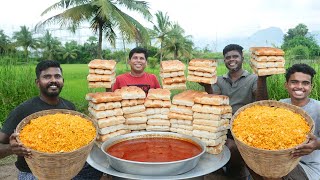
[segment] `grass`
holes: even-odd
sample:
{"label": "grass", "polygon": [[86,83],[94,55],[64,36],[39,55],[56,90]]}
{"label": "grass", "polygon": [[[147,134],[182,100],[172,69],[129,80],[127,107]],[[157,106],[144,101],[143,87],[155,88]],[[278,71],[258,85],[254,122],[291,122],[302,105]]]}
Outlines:
{"label": "grass", "polygon": [[[34,84],[35,75],[34,71],[35,65],[26,66],[11,64],[0,64],[0,83],[1,81],[0,92],[1,99],[0,106],[0,127],[12,109],[22,102],[34,96],[38,95],[38,90]],[[85,95],[90,92],[106,91],[102,88],[94,89],[89,89],[86,78],[88,74],[88,68],[87,64],[64,64],[62,65],[65,82],[61,95],[62,97],[71,101],[75,104],[78,111],[85,113],[87,113],[87,108],[88,104],[85,99]],[[285,80],[284,75],[274,75],[267,78],[269,97],[271,99],[277,100],[289,97],[284,87]],[[319,80],[320,78],[320,68],[319,64],[312,64],[312,65],[318,73],[314,79],[314,88],[310,97],[319,100],[320,84]],[[204,91],[204,88],[197,83],[193,82],[187,82],[187,89],[190,89]],[[129,71],[124,63],[118,63],[116,73],[118,75]],[[219,76],[225,74],[227,70],[223,63],[219,62],[217,71]],[[156,74],[159,80],[159,65],[154,68],[146,68],[146,72]],[[251,69],[247,62],[244,63],[244,68],[251,73]],[[172,96],[183,91],[181,90],[171,90]],[[291,63],[286,64],[288,67]]]}

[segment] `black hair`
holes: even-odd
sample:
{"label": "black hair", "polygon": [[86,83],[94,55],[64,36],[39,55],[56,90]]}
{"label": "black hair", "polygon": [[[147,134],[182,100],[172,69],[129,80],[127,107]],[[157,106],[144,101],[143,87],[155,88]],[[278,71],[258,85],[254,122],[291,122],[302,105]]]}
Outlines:
{"label": "black hair", "polygon": [[135,47],[137,48],[133,48],[130,52],[129,55],[129,59],[131,59],[131,57],[132,57],[134,53],[143,53],[145,56],[146,61],[148,58],[148,53],[146,49],[139,47]]}
{"label": "black hair", "polygon": [[62,74],[62,69],[59,62],[54,60],[43,60],[45,61],[40,61],[37,65],[35,70],[36,72],[36,76],[38,80],[40,77],[41,72],[51,67],[55,67],[60,69],[60,70]]}
{"label": "black hair", "polygon": [[239,52],[242,57],[243,55],[243,51],[242,53],[243,47],[242,46],[235,44],[230,44],[226,46],[225,47],[223,50],[223,56],[226,56],[224,55],[230,51],[235,50]]}
{"label": "black hair", "polygon": [[306,64],[302,63],[299,64],[295,64],[290,67],[286,70],[285,79],[286,77],[286,81],[287,83],[291,75],[297,72],[299,72],[310,75],[311,77],[311,84],[313,79],[313,78],[316,73],[316,71],[310,66]]}

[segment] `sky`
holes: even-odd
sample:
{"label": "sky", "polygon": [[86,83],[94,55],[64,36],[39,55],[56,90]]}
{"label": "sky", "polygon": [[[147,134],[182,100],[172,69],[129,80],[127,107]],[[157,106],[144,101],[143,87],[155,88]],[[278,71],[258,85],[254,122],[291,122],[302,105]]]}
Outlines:
{"label": "sky", "polygon": [[[258,30],[270,27],[280,27],[285,34],[289,28],[293,28],[300,23],[306,24],[310,31],[320,31],[320,0],[222,0],[224,1],[216,0],[144,0],[149,3],[150,11],[153,15],[158,11],[164,12],[169,16],[171,21],[176,22],[185,30],[186,35],[190,35],[194,38],[215,38],[242,37],[249,36]],[[7,31],[19,29],[19,26],[25,25],[30,28],[45,18],[40,15],[47,8],[59,0],[3,0],[0,9],[0,29]],[[145,26],[151,27],[151,24],[142,20],[141,16],[129,12]]]}

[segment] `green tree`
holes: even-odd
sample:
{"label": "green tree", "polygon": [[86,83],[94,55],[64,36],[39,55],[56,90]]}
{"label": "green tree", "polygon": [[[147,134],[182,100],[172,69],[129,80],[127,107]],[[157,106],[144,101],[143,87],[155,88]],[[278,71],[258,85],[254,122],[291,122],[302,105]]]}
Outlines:
{"label": "green tree", "polygon": [[156,16],[156,23],[157,24],[153,23],[153,31],[150,33],[156,38],[157,38],[160,44],[160,62],[162,61],[163,57],[163,44],[166,37],[171,30],[171,23],[167,14],[168,13],[163,14],[163,12],[159,11],[155,14]]}
{"label": "green tree", "polygon": [[78,43],[75,41],[70,41],[72,42],[67,42],[66,41],[65,46],[63,50],[63,60],[66,60],[66,64],[67,63],[70,64],[68,63],[75,61],[78,56],[79,51],[78,47]]}
{"label": "green tree", "polygon": [[2,31],[4,30],[0,30],[0,55],[4,55],[10,48],[10,45],[11,43],[8,36]]}
{"label": "green tree", "polygon": [[28,60],[29,52],[29,48],[34,49],[36,49],[38,46],[38,41],[35,37],[34,39],[32,32],[25,26],[20,26],[20,31],[14,32],[13,37],[14,41],[15,39],[14,45],[17,47],[22,47],[23,49],[24,54],[26,59],[27,62]]}
{"label": "green tree", "polygon": [[151,16],[147,2],[143,1],[131,0],[77,0],[73,1],[67,0],[60,0],[60,1],[47,8],[42,14],[43,15],[54,10],[63,10],[63,12],[51,17],[37,25],[38,28],[51,23],[59,23],[63,26],[71,27],[73,30],[85,22],[89,22],[92,30],[98,34],[97,58],[102,58],[102,40],[103,34],[112,45],[115,45],[116,35],[115,30],[119,30],[123,34],[125,39],[142,43],[148,42],[149,38],[147,31],[139,22],[121,10],[123,8],[140,13],[148,20],[152,17]]}
{"label": "green tree", "polygon": [[43,58],[45,59],[52,60],[57,59],[62,52],[62,48],[61,43],[56,37],[53,37],[49,31],[46,31],[45,35],[41,38],[39,40],[40,44],[40,48],[44,49],[43,50]]}

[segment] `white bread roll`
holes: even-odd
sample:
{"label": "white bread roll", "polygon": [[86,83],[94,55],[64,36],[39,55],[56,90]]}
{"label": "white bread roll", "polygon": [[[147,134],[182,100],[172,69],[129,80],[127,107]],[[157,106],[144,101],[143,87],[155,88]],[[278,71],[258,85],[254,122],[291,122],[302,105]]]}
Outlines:
{"label": "white bread roll", "polygon": [[86,95],[85,99],[89,101],[92,101],[94,103],[100,103],[113,102],[117,102],[122,100],[122,97],[118,94],[114,92],[97,92],[95,93],[90,93],[86,94]]}
{"label": "white bread roll", "polygon": [[168,114],[170,109],[168,108],[146,108],[146,111],[145,111],[148,116],[150,115],[159,114],[167,115]]}
{"label": "white bread roll", "polygon": [[181,83],[185,83],[186,81],[186,80],[185,76],[180,76],[176,77],[171,77],[162,79],[163,84],[168,85]]}
{"label": "white bread roll", "polygon": [[119,93],[120,93],[122,97],[122,99],[145,99],[146,97],[146,95],[144,91],[140,88],[136,86],[126,86],[119,89],[118,89],[114,92]]}
{"label": "white bread roll", "polygon": [[147,116],[148,120],[152,119],[156,119],[169,120],[168,115],[166,114],[152,114],[154,115],[149,115]]}
{"label": "white bread roll", "polygon": [[193,135],[193,136],[205,138],[212,139],[216,139],[222,136],[227,134],[227,130],[223,131],[215,132],[214,133],[206,131],[198,130],[194,130],[192,131]]}
{"label": "white bread roll", "polygon": [[189,74],[187,78],[187,80],[193,82],[197,82],[207,84],[215,84],[217,81],[217,76],[209,77],[203,77],[192,75]]}
{"label": "white bread roll", "polygon": [[145,100],[146,99],[125,99],[121,101],[122,108],[123,107],[125,107],[132,106],[140,105],[144,104]]}
{"label": "white bread roll", "polygon": [[204,67],[212,67],[217,66],[217,61],[212,59],[213,60],[207,59],[193,59],[189,62],[189,66],[193,66]]}
{"label": "white bread roll", "polygon": [[117,130],[117,131],[106,134],[103,135],[99,134],[97,139],[99,142],[103,142],[113,137],[115,137],[121,135],[127,134],[130,133],[130,130],[126,129],[121,129],[123,130]]}
{"label": "white bread roll", "polygon": [[193,111],[196,112],[205,113],[222,114],[231,113],[232,111],[232,110],[231,106],[227,105],[217,106],[208,105],[194,104],[194,106],[192,108]]}
{"label": "white bread roll", "polygon": [[167,61],[162,61],[160,64],[161,73],[164,72],[168,72],[183,71],[185,70],[185,66],[181,61],[177,60],[165,60]]}
{"label": "white bread roll", "polygon": [[193,122],[194,121],[185,120],[171,119],[170,120],[171,125],[172,124],[187,125],[192,126]]}
{"label": "white bread roll", "polygon": [[178,113],[183,114],[189,115],[193,115],[192,107],[177,105],[172,105],[170,108],[170,112]]}
{"label": "white bread roll", "polygon": [[216,139],[200,138],[202,137],[198,138],[207,145],[205,146],[216,146],[220,144],[225,142],[227,138],[227,135],[224,135]]}
{"label": "white bread roll", "polygon": [[168,120],[164,120],[154,119],[150,119],[147,121],[147,125],[162,126],[168,126],[169,128],[170,124],[170,121]]}
{"label": "white bread roll", "polygon": [[229,105],[229,97],[224,95],[205,94],[205,95],[198,96],[194,98],[194,102],[198,104],[215,105]]}
{"label": "white bread roll", "polygon": [[277,61],[273,62],[261,62],[251,59],[251,66],[252,66],[258,69],[271,68],[284,68],[285,63],[284,61],[282,62]]}
{"label": "white bread roll", "polygon": [[146,130],[149,131],[157,131],[166,132],[170,131],[170,127],[169,126],[165,126],[151,125],[147,125]]}
{"label": "white bread roll", "polygon": [[174,128],[184,129],[190,131],[194,130],[193,129],[193,126],[191,125],[187,125],[175,124],[171,124],[171,127]]}
{"label": "white bread roll", "polygon": [[160,75],[161,78],[166,78],[173,77],[184,76],[184,74],[185,76],[184,71],[180,70],[182,71],[168,72],[161,72]]}
{"label": "white bread roll", "polygon": [[194,124],[193,122],[193,129],[196,130],[207,131],[213,133],[223,131],[229,129],[230,129],[230,125],[229,124],[225,124],[221,126],[209,126]]}
{"label": "white bread roll", "polygon": [[117,124],[119,125],[110,126],[103,128],[99,129],[99,134],[104,135],[102,134],[107,134],[120,130],[126,129],[126,125],[122,124]]}
{"label": "white bread roll", "polygon": [[193,114],[193,118],[196,119],[202,119],[209,120],[218,121],[220,120],[222,115],[217,114],[207,113],[194,112]]}
{"label": "white bread roll", "polygon": [[216,67],[203,67],[193,66],[189,66],[188,69],[190,71],[195,71],[209,73],[215,73],[216,71]]}
{"label": "white bread roll", "polygon": [[139,117],[147,117],[146,113],[144,112],[137,112],[139,113],[126,114],[122,115],[126,118]]}
{"label": "white bread roll", "polygon": [[123,114],[123,112],[121,108],[119,108],[111,110],[98,111],[93,109],[94,108],[88,107],[88,110],[91,115],[96,119],[98,119],[114,116],[122,116]]}
{"label": "white bread roll", "polygon": [[173,132],[180,133],[178,134],[183,134],[187,135],[192,136],[192,131],[178,128],[170,127],[170,131]]}
{"label": "white bread roll", "polygon": [[141,130],[145,130],[147,126],[145,122],[144,124],[140,124],[128,125],[127,126],[128,129],[134,131]]}
{"label": "white bread roll", "polygon": [[119,108],[121,108],[121,103],[119,102],[113,102],[103,103],[99,103],[97,104],[90,101],[89,100],[88,106],[91,107],[96,110],[109,110]]}
{"label": "white bread roll", "polygon": [[203,94],[208,94],[205,92],[191,90],[187,90],[174,96],[172,100],[172,104],[179,105],[189,106],[193,106],[194,104],[194,98]]}
{"label": "white bread roll", "polygon": [[216,71],[212,73],[205,72],[195,71],[188,70],[188,75],[192,75],[196,76],[205,77],[211,78],[217,75],[217,72]]}
{"label": "white bread roll", "polygon": [[169,112],[168,114],[168,118],[171,119],[187,120],[193,121],[191,120],[193,120],[193,116],[189,115],[175,113],[173,112]]}
{"label": "white bread roll", "polygon": [[110,75],[115,73],[115,67],[113,70],[103,69],[95,69],[89,68],[89,73],[92,74],[106,75]]}
{"label": "white bread roll", "polygon": [[113,117],[108,117],[100,119],[97,119],[96,121],[98,125],[99,128],[104,128],[110,126],[112,126],[125,123],[125,118],[122,116],[111,116]]}
{"label": "white bread roll", "polygon": [[171,104],[171,101],[170,100],[162,101],[164,100],[160,100],[154,99],[156,100],[148,99],[148,97],[145,101],[144,106],[145,104],[145,107],[161,108],[163,107],[166,108],[170,108]]}
{"label": "white bread roll", "polygon": [[210,126],[208,127],[212,126],[216,127],[221,126],[227,124],[229,124],[229,120],[227,119],[222,119],[217,121],[211,120],[198,119],[194,119],[193,122],[194,125],[197,125]]}
{"label": "white bread roll", "polygon": [[141,124],[146,123],[148,119],[146,118],[148,117],[132,117],[130,118],[126,118],[125,122],[126,122],[127,125],[137,124]]}
{"label": "white bread roll", "polygon": [[129,114],[143,112],[146,110],[144,105],[138,105],[136,106],[126,107],[122,107],[123,113],[125,114]]}
{"label": "white bread roll", "polygon": [[222,143],[216,146],[207,146],[206,148],[206,152],[210,154],[220,154],[223,150],[223,149],[225,142],[222,142]]}
{"label": "white bread roll", "polygon": [[87,78],[88,81],[95,81],[93,82],[99,81],[110,82],[114,80],[115,78],[115,72],[114,74],[108,75],[91,74],[88,75]]}
{"label": "white bread roll", "polygon": [[284,55],[284,51],[282,49],[271,47],[251,47],[249,50],[254,54],[260,56],[264,55],[267,56],[282,56]]}
{"label": "white bread roll", "polygon": [[186,89],[186,83],[185,82],[183,83],[176,83],[168,85],[163,83],[162,84],[163,89],[169,89],[167,90],[175,89],[179,89],[183,90]]}
{"label": "white bread roll", "polygon": [[254,67],[252,67],[254,73],[258,75],[259,76],[264,76],[276,74],[283,74],[287,71],[283,68],[272,68],[258,69]]}
{"label": "white bread roll", "polygon": [[116,61],[112,60],[108,60],[94,59],[95,60],[91,60],[88,65],[89,68],[96,69],[103,69],[114,70],[116,65]]}
{"label": "white bread roll", "polygon": [[171,94],[170,90],[166,89],[156,88],[158,89],[149,89],[147,97],[147,99],[152,100],[159,100],[168,101],[172,100],[170,98]]}
{"label": "white bread roll", "polygon": [[114,82],[115,81],[109,82],[104,82],[100,81],[96,82],[89,81],[88,83],[88,87],[91,88],[111,88],[111,87]]}

